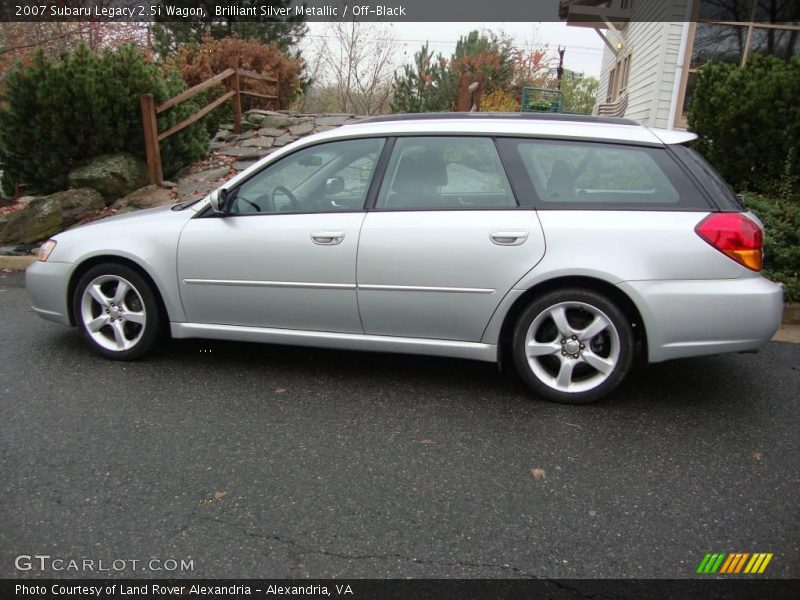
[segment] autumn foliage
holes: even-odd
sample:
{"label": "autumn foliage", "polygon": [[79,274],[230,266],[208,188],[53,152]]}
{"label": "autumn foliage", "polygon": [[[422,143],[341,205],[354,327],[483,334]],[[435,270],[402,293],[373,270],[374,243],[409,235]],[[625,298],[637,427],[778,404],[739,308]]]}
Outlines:
{"label": "autumn foliage", "polygon": [[[214,40],[209,34],[200,44],[188,44],[182,47],[172,56],[167,59],[166,64],[177,68],[188,87],[204,81],[232,66],[254,71],[278,78],[280,83],[280,107],[286,107],[300,90],[303,61],[298,58],[293,58],[283,52],[273,43],[265,44],[253,39],[242,39],[234,36]],[[242,78],[241,83],[243,88],[259,93],[270,95],[274,93],[274,85],[266,82]],[[243,109],[263,106],[265,100],[242,96]]]}

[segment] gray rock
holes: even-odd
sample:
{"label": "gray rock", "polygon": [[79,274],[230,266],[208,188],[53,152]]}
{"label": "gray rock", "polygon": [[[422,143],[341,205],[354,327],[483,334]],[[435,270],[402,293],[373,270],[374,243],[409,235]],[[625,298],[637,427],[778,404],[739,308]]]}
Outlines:
{"label": "gray rock", "polygon": [[314,124],[313,121],[307,121],[290,127],[289,131],[292,135],[299,136],[306,135],[312,132],[314,128]]}
{"label": "gray rock", "polygon": [[257,124],[261,124],[265,117],[266,116],[257,112],[249,112],[244,115],[244,120],[250,123]]}
{"label": "gray rock", "polygon": [[214,182],[225,176],[229,173],[229,167],[220,167],[197,172],[186,176],[183,180],[196,181],[203,181]]}
{"label": "gray rock", "polygon": [[177,187],[177,185],[174,181],[164,180],[161,184],[162,187],[167,188],[173,188]]}
{"label": "gray rock", "polygon": [[220,141],[227,141],[234,137],[235,134],[231,131],[225,130],[219,130],[216,134],[214,139]]}
{"label": "gray rock", "polygon": [[245,147],[255,147],[268,148],[272,146],[275,140],[275,137],[260,136],[244,141],[242,145]]}
{"label": "gray rock", "polygon": [[106,199],[107,203],[141,187],[147,183],[146,168],[144,162],[129,153],[118,153],[94,157],[85,165],[72,170],[68,175],[68,179],[72,188],[91,188],[96,190]]}
{"label": "gray rock", "polygon": [[284,134],[275,139],[273,145],[276,147],[280,147],[292,142],[298,138],[294,135],[288,134]]}
{"label": "gray rock", "polygon": [[210,183],[202,181],[183,180],[178,183],[177,190],[177,201],[182,202],[187,200],[200,198],[204,196],[217,186]]}
{"label": "gray rock", "polygon": [[232,147],[224,150],[223,153],[228,156],[236,157],[240,159],[245,159],[256,158],[260,156],[261,152],[259,148],[253,147]]}
{"label": "gray rock", "polygon": [[252,161],[237,161],[232,164],[233,168],[238,171],[242,171],[259,162],[254,160]]}
{"label": "gray rock", "polygon": [[281,128],[265,127],[259,129],[257,133],[260,136],[277,137],[285,133],[286,133],[286,128]]}
{"label": "gray rock", "polygon": [[93,189],[82,188],[58,192],[49,196],[34,198],[23,208],[8,215],[5,223],[0,226],[0,242],[12,244],[27,244],[43,240],[67,228],[80,220],[105,208],[105,202],[100,193]]}
{"label": "gray rock", "polygon": [[268,115],[265,115],[260,124],[262,128],[286,128],[295,125],[299,122],[297,118],[284,115],[280,113],[272,113]]}
{"label": "gray rock", "polygon": [[24,196],[17,199],[17,203],[22,205],[26,205],[30,203],[32,201],[36,199],[36,196]]}
{"label": "gray rock", "polygon": [[234,129],[234,125],[232,124],[221,124],[219,127],[220,130],[232,131]]}
{"label": "gray rock", "polygon": [[220,150],[225,147],[226,147],[226,143],[221,141],[213,141],[209,142],[209,150],[212,151],[216,151]]}
{"label": "gray rock", "polygon": [[149,208],[173,203],[174,201],[170,190],[156,185],[148,185],[131,193],[112,204],[112,208],[119,210],[127,207],[131,207],[139,209]]}
{"label": "gray rock", "polygon": [[315,124],[318,126],[338,126],[343,124],[347,121],[352,118],[353,115],[347,114],[337,114],[335,115],[326,115],[318,116],[315,120]]}

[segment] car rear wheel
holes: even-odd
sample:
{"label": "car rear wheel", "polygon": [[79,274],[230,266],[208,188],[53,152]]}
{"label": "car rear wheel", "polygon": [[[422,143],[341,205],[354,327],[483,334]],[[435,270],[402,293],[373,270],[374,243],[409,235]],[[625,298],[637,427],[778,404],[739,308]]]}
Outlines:
{"label": "car rear wheel", "polygon": [[109,263],[92,267],[80,279],[73,298],[73,313],[77,324],[92,347],[103,356],[119,360],[132,360],[140,357],[152,349],[158,338],[161,322],[161,313],[158,301],[150,285],[138,272],[124,265]]}
{"label": "car rear wheel", "polygon": [[594,401],[606,395],[619,385],[630,369],[633,360],[634,338],[631,324],[623,312],[608,298],[591,290],[575,288],[551,292],[531,303],[520,316],[513,336],[512,349],[514,363],[521,377],[533,392],[551,401],[570,404],[580,404]]}

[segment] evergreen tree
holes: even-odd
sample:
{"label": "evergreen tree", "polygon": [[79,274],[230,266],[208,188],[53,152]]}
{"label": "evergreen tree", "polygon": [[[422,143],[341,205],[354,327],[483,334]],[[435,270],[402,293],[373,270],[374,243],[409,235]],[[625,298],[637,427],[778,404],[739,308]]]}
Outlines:
{"label": "evergreen tree", "polygon": [[435,60],[426,42],[414,56],[414,63],[410,65],[404,65],[402,75],[396,76],[393,85],[393,95],[391,106],[393,112],[437,112],[451,109],[454,101],[453,94],[455,89],[452,74],[447,67],[446,60],[439,54]]}

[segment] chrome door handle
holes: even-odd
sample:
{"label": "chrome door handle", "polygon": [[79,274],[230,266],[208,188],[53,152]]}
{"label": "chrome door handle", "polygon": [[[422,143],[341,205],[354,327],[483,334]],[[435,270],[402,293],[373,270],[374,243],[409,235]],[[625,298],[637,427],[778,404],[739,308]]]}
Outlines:
{"label": "chrome door handle", "polygon": [[513,231],[495,231],[490,236],[491,240],[494,244],[506,246],[515,246],[523,244],[527,240],[529,233],[526,231],[515,230]]}
{"label": "chrome door handle", "polygon": [[337,245],[341,243],[345,236],[344,232],[315,232],[311,234],[311,240],[318,245]]}

